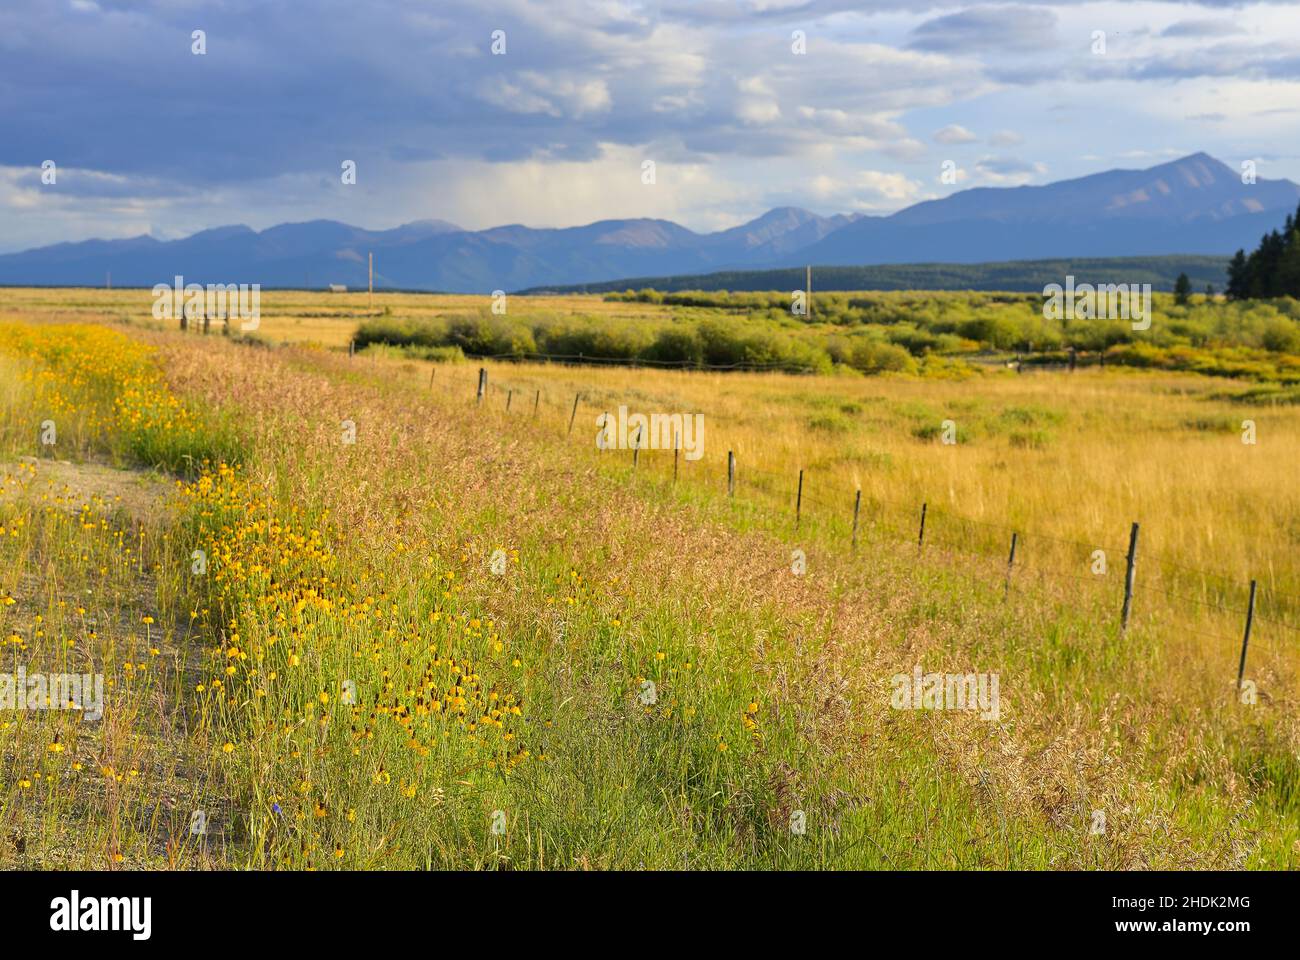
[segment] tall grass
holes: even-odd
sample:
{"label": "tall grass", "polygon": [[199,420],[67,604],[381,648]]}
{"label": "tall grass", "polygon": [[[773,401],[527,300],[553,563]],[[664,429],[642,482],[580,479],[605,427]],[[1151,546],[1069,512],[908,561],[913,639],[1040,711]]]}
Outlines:
{"label": "tall grass", "polygon": [[[139,548],[124,519],[60,524],[57,538],[32,538],[36,517],[54,518],[31,485],[6,519],[22,529],[0,545],[0,584],[16,602],[0,615],[35,657],[74,643],[105,657],[67,612],[50,628],[34,612],[69,609],[73,594],[119,603],[111,636],[122,697],[112,725],[76,743],[100,774],[83,782],[51,745],[63,715],[31,714],[4,742],[3,815],[25,826],[26,858],[55,863],[70,829],[40,833],[32,823],[90,823],[79,862],[307,868],[973,868],[1286,866],[1296,864],[1294,651],[1264,641],[1250,669],[1264,696],[1249,708],[1236,700],[1206,622],[1142,605],[1128,633],[1116,630],[1111,592],[1067,587],[1028,568],[1005,600],[1002,567],[960,553],[967,541],[898,542],[882,509],[850,553],[844,520],[810,511],[796,532],[779,482],[759,497],[750,464],[768,462],[779,480],[805,457],[855,450],[871,437],[872,490],[881,505],[947,484],[960,496],[983,490],[990,510],[1020,496],[1046,525],[1067,503],[1115,509],[1096,481],[1124,477],[1118,462],[1062,491],[1066,462],[1037,459],[1067,444],[1104,455],[1107,410],[1126,409],[1151,442],[1197,405],[1181,379],[1079,378],[1065,395],[1029,391],[1030,376],[943,385],[774,376],[735,378],[586,371],[584,419],[629,390],[640,404],[696,403],[738,420],[735,434],[708,433],[709,458],[688,468],[715,469],[730,444],[741,450],[742,498],[696,474],[672,484],[665,459],[645,455],[634,475],[627,457],[566,436],[570,371],[494,365],[491,382],[544,389],[563,409],[473,403],[472,390],[430,390],[426,366],[394,358],[362,363],[316,351],[254,351],[212,338],[152,337],[144,354],[119,344],[98,354],[150,383],[152,409],[191,411],[173,423],[211,462],[184,481]],[[890,677],[920,664],[926,669],[999,673],[1003,714],[994,724],[965,712],[891,710]],[[1165,523],[1192,542],[1206,517],[1220,534],[1257,506],[1244,499],[1186,511],[1209,476],[1190,469],[1163,479],[1154,466],[1144,476],[1181,498]],[[915,434],[947,403],[965,402],[969,444],[952,451]],[[138,421],[105,413],[79,434],[88,450],[117,451]],[[227,417],[241,462],[220,464],[202,445],[213,415]],[[1046,446],[1013,443],[1013,433],[1046,432]],[[1267,487],[1276,471],[1269,448],[1256,482]],[[210,813],[206,835],[189,831],[194,810]],[[66,364],[50,382],[72,399]],[[807,572],[791,570],[794,546],[807,552]],[[1224,436],[1189,428],[1179,444]],[[38,766],[44,795],[21,785]],[[1106,833],[1090,832],[1096,810],[1106,813]],[[1185,446],[1156,452],[1186,461]]]}

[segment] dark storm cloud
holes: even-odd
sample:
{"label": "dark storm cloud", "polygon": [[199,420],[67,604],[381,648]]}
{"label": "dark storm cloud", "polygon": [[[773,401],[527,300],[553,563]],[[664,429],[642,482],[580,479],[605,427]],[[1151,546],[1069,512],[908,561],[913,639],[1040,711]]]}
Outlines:
{"label": "dark storm cloud", "polygon": [[[0,114],[7,135],[0,140],[0,164],[26,165],[51,156],[67,165],[101,170],[142,172],[200,181],[259,179],[312,168],[333,175],[343,159],[440,155],[511,159],[528,156],[538,143],[553,144],[566,157],[591,156],[600,140],[624,141],[653,125],[652,97],[674,88],[675,52],[667,45],[647,44],[652,27],[636,18],[574,7],[545,10],[524,2],[500,4],[490,13],[476,3],[419,4],[382,0],[280,4],[233,2],[198,10],[162,3],[20,2],[0,8],[0,52],[5,62]],[[507,55],[489,55],[492,30],[506,30]],[[191,54],[191,33],[205,30],[207,55]],[[615,93],[622,109],[609,109]]]}
{"label": "dark storm cloud", "polygon": [[[765,156],[797,149],[812,137],[846,137],[865,130],[864,140],[907,154],[915,142],[902,128],[882,139],[870,129],[880,116],[970,96],[989,81],[1030,85],[1049,75],[1034,55],[1052,52],[1057,15],[1039,6],[976,7],[938,16],[913,30],[909,50],[873,48],[869,34],[854,43],[823,30],[813,56],[791,58],[788,28],[762,29],[771,21],[919,8],[900,2],[637,4],[459,0],[303,0],[291,3],[237,0],[211,5],[142,0],[7,0],[0,10],[0,166],[33,166],[50,157],[63,166],[198,184],[257,182],[295,174],[337,179],[342,160],[356,160],[361,180],[392,165],[453,158],[503,162],[534,157],[578,161],[596,158],[606,144],[637,145],[664,139],[713,154]],[[1214,50],[1107,68],[1132,77],[1244,74],[1271,77],[1295,76],[1295,58],[1254,59],[1254,48],[1245,47],[1225,63]],[[490,55],[492,32],[506,31],[507,55]],[[191,54],[191,33],[206,31],[206,55]],[[767,92],[742,89],[756,75],[769,80]],[[722,26],[705,29],[692,24],[711,19]]]}
{"label": "dark storm cloud", "polygon": [[[971,68],[907,55],[866,55],[862,46],[824,39],[816,56],[793,58],[788,31],[760,33],[735,42],[610,4],[503,2],[489,10],[474,0],[449,0],[432,5],[400,0],[327,0],[282,5],[236,0],[215,7],[187,8],[168,3],[19,2],[0,10],[0,51],[7,61],[0,117],[9,135],[0,140],[0,165],[26,166],[51,157],[63,165],[204,183],[268,180],[291,173],[337,178],[342,160],[356,160],[359,181],[385,164],[459,158],[501,162],[534,157],[578,161],[596,158],[605,144],[640,144],[664,138],[711,152],[761,156],[790,151],[809,135],[775,126],[801,108],[835,106],[869,129],[871,114],[929,104],[959,83],[966,90],[979,83]],[[506,55],[490,55],[493,30],[505,30]],[[191,53],[193,30],[205,30],[206,55]],[[765,91],[746,91],[744,83],[761,74],[770,81]]]}

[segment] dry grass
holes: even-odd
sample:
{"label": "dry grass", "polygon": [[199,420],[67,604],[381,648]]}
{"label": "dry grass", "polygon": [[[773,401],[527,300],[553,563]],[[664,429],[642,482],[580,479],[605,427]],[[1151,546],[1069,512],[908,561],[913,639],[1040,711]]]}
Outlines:
{"label": "dry grass", "polygon": [[[904,378],[799,377],[782,374],[717,374],[490,363],[487,405],[503,411],[510,392],[511,416],[566,431],[576,395],[581,395],[574,434],[591,443],[599,414],[626,405],[630,413],[704,413],[705,453],[699,461],[678,461],[679,475],[718,489],[725,484],[728,451],[736,453],[739,491],[779,511],[794,512],[799,470],[804,470],[803,517],[849,532],[855,491],[863,490],[862,519],[900,541],[915,537],[921,502],[928,502],[927,538],[990,556],[1005,556],[1012,531],[1019,532],[1018,562],[1047,565],[1061,575],[1095,581],[1093,550],[1104,550],[1112,583],[1122,572],[1131,522],[1141,522],[1142,575],[1147,584],[1205,605],[1244,610],[1250,580],[1257,578],[1268,617],[1300,624],[1300,491],[1289,481],[1300,440],[1300,407],[1256,407],[1232,400],[1239,388],[1206,378],[1125,371],[988,375],[957,382]],[[387,361],[384,375],[462,403],[474,402],[476,368]],[[666,479],[674,471],[671,451],[645,450],[639,468]],[[1257,443],[1242,443],[1244,420],[1254,421]],[[942,443],[942,426],[951,419],[958,442]],[[361,356],[353,362],[358,372],[374,371],[372,362]]]}
{"label": "dry grass", "polygon": [[[488,301],[486,297],[454,294],[376,293],[371,299],[364,290],[338,294],[307,291],[264,291],[261,295],[261,321],[255,335],[270,343],[314,344],[330,348],[346,348],[361,320],[389,311],[394,315],[416,318],[478,313]],[[152,291],[145,289],[115,289],[7,288],[0,303],[0,320],[20,318],[32,314],[63,320],[101,320],[107,318],[144,327],[163,327],[152,319]],[[665,308],[647,304],[606,302],[597,296],[517,297],[515,302],[527,302],[529,310],[563,316],[577,314],[633,320],[663,314]]]}
{"label": "dry grass", "polygon": [[[1184,425],[1236,414],[1205,380],[1127,375],[988,377],[957,384],[492,366],[491,383],[517,392],[508,415],[500,391],[474,405],[472,368],[422,364],[310,350],[256,351],[216,339],[151,336],[174,392],[238,415],[248,454],[227,515],[200,496],[161,572],[161,606],[211,606],[194,639],[167,638],[202,652],[205,693],[177,691],[169,707],[195,719],[187,749],[200,756],[230,808],[219,862],[240,865],[627,867],[639,866],[1150,867],[1295,866],[1299,853],[1295,646],[1282,631],[1261,630],[1248,672],[1261,696],[1249,706],[1233,696],[1236,618],[1165,597],[1154,565],[1140,567],[1138,616],[1126,635],[1115,630],[1118,571],[1099,579],[1080,568],[1093,541],[1119,555],[1130,518],[1144,520],[1144,547],[1178,564],[1294,581],[1284,531],[1297,515],[1282,442],[1294,449],[1296,423],[1289,410],[1258,412],[1260,442],[1241,460],[1233,436]],[[672,485],[669,455],[646,451],[634,477],[627,452],[599,454],[590,440],[596,410],[624,398],[635,409],[706,413],[706,456]],[[430,649],[455,657],[524,709],[506,730],[474,730],[421,713],[409,691]],[[999,673],[1003,712],[995,724],[967,713],[890,710],[890,677],[919,663],[928,670]],[[910,540],[910,506],[922,499],[972,517],[1083,542],[1080,548],[1028,536],[1026,565],[1003,601],[1003,559],[970,527],[938,513],[924,554]],[[248,574],[197,585],[166,568],[203,541],[234,564],[268,563],[278,588]],[[856,556],[848,551],[843,495],[860,482],[873,507]],[[298,577],[324,574],[332,608],[293,619]],[[947,411],[971,432],[954,449],[914,433]],[[796,534],[788,511],[796,465],[809,468],[809,511]],[[728,447],[741,456],[740,500],[727,502],[722,465]],[[585,436],[565,433],[575,390],[587,392]],[[1173,577],[1165,586],[1221,599],[1213,583]],[[343,679],[363,690],[360,710],[337,705]],[[1012,442],[1010,430],[1046,429],[1045,445]],[[649,709],[636,698],[646,677],[657,682],[660,701]],[[808,421],[830,411],[849,424],[832,434]],[[293,545],[320,530],[329,558]],[[791,485],[764,491],[754,472],[769,469]],[[791,575],[792,548],[807,552],[807,574]],[[504,576],[489,570],[495,549],[511,557]],[[807,814],[808,835],[790,834],[793,811]],[[491,833],[495,810],[506,812],[507,833]],[[356,425],[356,444],[341,442],[342,421]],[[1106,814],[1106,833],[1089,833],[1096,810]]]}

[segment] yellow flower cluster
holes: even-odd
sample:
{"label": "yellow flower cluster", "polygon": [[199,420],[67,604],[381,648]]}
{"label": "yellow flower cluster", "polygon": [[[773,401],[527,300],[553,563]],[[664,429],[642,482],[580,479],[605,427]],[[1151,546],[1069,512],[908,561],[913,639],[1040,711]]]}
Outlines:
{"label": "yellow flower cluster", "polygon": [[[309,519],[299,506],[280,504],[238,469],[222,463],[177,486],[183,503],[198,525],[196,547],[207,555],[206,591],[209,610],[192,612],[213,635],[211,673],[193,688],[205,706],[224,715],[228,729],[256,731],[281,726],[284,760],[296,760],[311,753],[345,753],[353,766],[359,757],[375,788],[396,786],[401,797],[413,800],[422,790],[415,771],[425,757],[435,761],[426,775],[439,779],[449,772],[446,762],[507,772],[531,756],[520,740],[524,720],[522,698],[501,678],[511,661],[495,621],[456,610],[455,570],[441,573],[435,608],[421,611],[411,596],[386,589],[385,571],[366,569],[364,581],[335,555],[328,517]],[[412,762],[399,766],[392,750],[406,751]]]}
{"label": "yellow flower cluster", "polygon": [[75,418],[86,433],[119,433],[127,438],[144,434],[176,434],[199,429],[195,417],[168,388],[152,358],[152,348],[102,326],[78,324],[53,324],[39,325],[4,323],[0,325],[0,352],[37,361],[24,376],[35,388],[35,401],[42,416],[56,420]]}

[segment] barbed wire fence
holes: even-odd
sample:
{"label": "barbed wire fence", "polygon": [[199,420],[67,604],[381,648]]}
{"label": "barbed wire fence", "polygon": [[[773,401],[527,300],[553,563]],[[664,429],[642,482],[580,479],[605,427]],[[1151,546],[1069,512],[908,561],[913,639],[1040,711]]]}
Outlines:
{"label": "barbed wire fence", "polygon": [[[1233,647],[1240,644],[1236,684],[1241,689],[1251,642],[1264,638],[1293,640],[1300,637],[1300,622],[1284,617],[1300,615],[1300,597],[1266,584],[1188,565],[1140,551],[1140,522],[1131,524],[1127,546],[1099,540],[1091,543],[967,516],[926,502],[905,503],[856,487],[829,491],[817,485],[815,473],[801,467],[784,474],[740,463],[733,449],[728,451],[725,471],[708,472],[685,457],[678,437],[665,481],[674,485],[682,481],[725,489],[728,499],[778,518],[788,510],[792,532],[799,532],[808,519],[832,539],[846,539],[849,550],[857,550],[860,531],[867,525],[878,539],[898,545],[912,544],[918,558],[943,551],[985,563],[998,564],[1004,598],[1026,577],[1103,588],[1111,584],[1109,557],[1124,557],[1124,590],[1117,617],[1120,631],[1127,631],[1138,589],[1137,570],[1142,566],[1142,589],[1197,614],[1239,618],[1241,633],[1235,637],[1221,632],[1188,631]],[[564,438],[571,441],[587,395],[583,390],[562,399],[538,386],[531,389],[489,382],[488,370],[481,366],[475,379],[455,375],[448,364],[432,362],[428,388],[464,398],[483,408],[499,407],[502,412],[559,427]],[[622,451],[628,458],[628,478],[646,473],[640,454],[652,448],[639,436]],[[688,370],[790,372],[779,365],[688,366]],[[589,413],[610,413],[612,405],[587,403]],[[538,355],[537,359],[585,362],[585,358]],[[710,414],[710,419],[734,423],[735,419]],[[1059,562],[1063,554],[1071,557],[1069,568]],[[786,499],[785,508],[771,503]],[[623,361],[645,367],[643,361]],[[495,359],[518,360],[509,355]]]}

